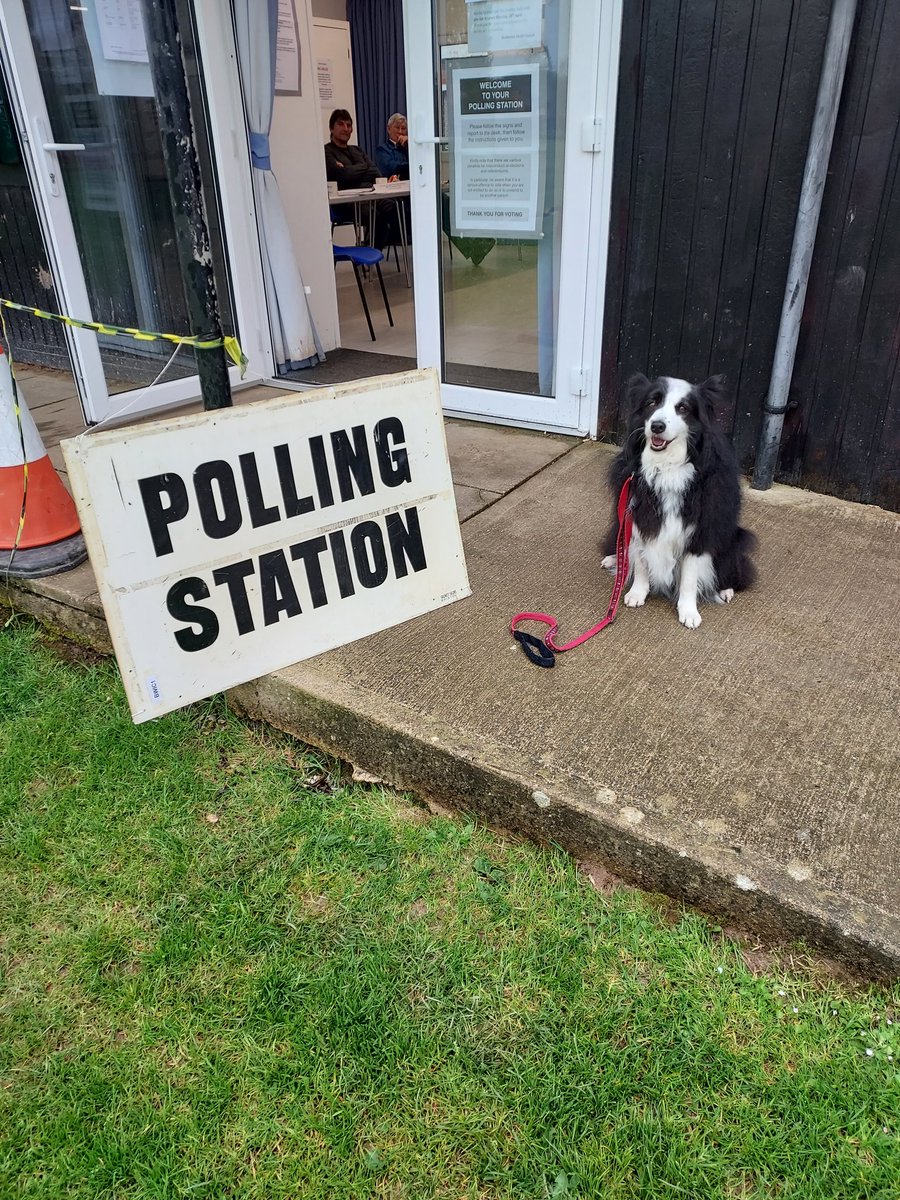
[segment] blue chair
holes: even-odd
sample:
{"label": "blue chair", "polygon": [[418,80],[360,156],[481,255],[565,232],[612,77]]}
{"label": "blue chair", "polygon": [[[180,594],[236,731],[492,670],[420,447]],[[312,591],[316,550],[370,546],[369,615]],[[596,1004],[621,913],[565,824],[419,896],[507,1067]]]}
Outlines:
{"label": "blue chair", "polygon": [[335,264],[346,261],[350,262],[353,267],[360,296],[372,341],[376,338],[363,286],[360,268],[374,266],[377,273],[390,326],[393,327],[394,323],[379,263],[385,260],[382,251],[366,246],[341,246],[333,245],[333,255]]}

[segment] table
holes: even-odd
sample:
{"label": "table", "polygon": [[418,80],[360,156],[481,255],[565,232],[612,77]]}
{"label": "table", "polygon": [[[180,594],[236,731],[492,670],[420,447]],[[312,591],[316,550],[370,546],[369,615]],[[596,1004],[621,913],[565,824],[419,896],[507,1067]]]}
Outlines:
{"label": "table", "polygon": [[374,238],[375,222],[375,206],[379,200],[386,199],[395,201],[400,232],[407,286],[411,286],[408,250],[408,233],[406,223],[406,207],[403,201],[409,198],[411,190],[409,180],[390,183],[376,184],[370,187],[338,190],[333,193],[329,191],[328,202],[331,207],[352,203],[356,206],[357,228],[361,223],[358,218],[363,204],[369,204],[369,216],[368,225],[370,238]]}

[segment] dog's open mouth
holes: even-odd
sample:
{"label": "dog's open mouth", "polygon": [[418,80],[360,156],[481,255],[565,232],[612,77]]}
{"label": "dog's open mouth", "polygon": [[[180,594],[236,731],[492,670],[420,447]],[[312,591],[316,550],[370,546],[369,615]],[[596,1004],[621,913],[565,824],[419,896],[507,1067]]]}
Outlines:
{"label": "dog's open mouth", "polygon": [[650,440],[650,446],[653,451],[662,451],[669,443],[668,439],[655,435],[651,435]]}

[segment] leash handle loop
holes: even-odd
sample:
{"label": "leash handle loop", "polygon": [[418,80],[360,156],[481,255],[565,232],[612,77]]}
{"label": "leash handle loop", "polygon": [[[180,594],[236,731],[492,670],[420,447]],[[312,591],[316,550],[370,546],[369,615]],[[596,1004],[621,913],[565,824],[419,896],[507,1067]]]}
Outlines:
{"label": "leash handle loop", "polygon": [[[580,636],[562,645],[556,643],[555,638],[558,631],[558,621],[552,615],[540,612],[522,612],[513,617],[509,629],[531,662],[541,667],[552,667],[555,662],[554,655],[579,646],[608,626],[614,620],[622,592],[628,576],[629,552],[633,521],[629,506],[631,475],[625,481],[620,492],[617,505],[618,527],[616,545],[616,572],[612,593],[606,614],[602,620]],[[523,621],[536,621],[549,627],[544,641],[517,628]]]}
{"label": "leash handle loop", "polygon": [[[545,668],[551,668],[555,666],[555,654],[544,641],[522,630],[514,629],[513,634],[514,639],[519,642],[527,658],[535,665]],[[541,619],[545,614],[520,614],[520,617],[526,617],[530,619]]]}

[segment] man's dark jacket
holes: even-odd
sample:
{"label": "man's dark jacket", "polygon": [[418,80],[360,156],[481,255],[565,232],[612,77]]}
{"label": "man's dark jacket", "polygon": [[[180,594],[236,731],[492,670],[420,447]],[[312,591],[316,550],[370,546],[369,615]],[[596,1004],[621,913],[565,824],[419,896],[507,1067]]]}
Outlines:
{"label": "man's dark jacket", "polygon": [[377,170],[375,165],[365,152],[355,145],[340,147],[330,141],[324,145],[327,181],[337,181],[339,189],[358,188],[373,184],[377,176]]}

